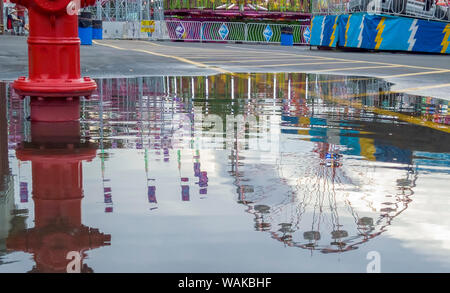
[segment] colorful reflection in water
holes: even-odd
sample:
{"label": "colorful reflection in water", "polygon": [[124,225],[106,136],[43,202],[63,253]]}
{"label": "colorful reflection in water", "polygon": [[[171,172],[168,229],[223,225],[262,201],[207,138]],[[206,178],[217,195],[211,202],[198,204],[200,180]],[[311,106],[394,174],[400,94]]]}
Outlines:
{"label": "colorful reflection in water", "polygon": [[[319,271],[365,271],[367,251],[380,251],[385,257],[385,271],[448,271],[450,264],[449,212],[447,207],[450,172],[450,118],[447,101],[392,92],[386,81],[370,78],[281,73],[179,77],[149,77],[98,80],[99,90],[93,98],[82,102],[80,122],[52,124],[28,122],[29,109],[11,90],[11,84],[1,83],[1,183],[0,271],[65,272],[70,259],[66,256],[73,251],[80,253],[80,271],[147,271],[151,272],[268,271],[278,272]],[[412,267],[405,257],[420,263]]]}

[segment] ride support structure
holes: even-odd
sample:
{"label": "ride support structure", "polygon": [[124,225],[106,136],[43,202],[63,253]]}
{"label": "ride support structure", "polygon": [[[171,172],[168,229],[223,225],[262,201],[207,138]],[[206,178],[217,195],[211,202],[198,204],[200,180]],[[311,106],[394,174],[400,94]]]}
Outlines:
{"label": "ride support structure", "polygon": [[24,6],[28,9],[30,27],[28,41],[29,77],[21,76],[14,82],[13,87],[18,95],[24,98],[30,96],[31,120],[52,122],[63,121],[73,121],[79,119],[79,101],[82,96],[89,98],[97,87],[96,82],[89,77],[81,77],[80,60],[80,40],[78,36],[78,17],[75,9],[70,9],[71,5],[76,9],[96,4],[94,0],[12,0],[12,2]]}

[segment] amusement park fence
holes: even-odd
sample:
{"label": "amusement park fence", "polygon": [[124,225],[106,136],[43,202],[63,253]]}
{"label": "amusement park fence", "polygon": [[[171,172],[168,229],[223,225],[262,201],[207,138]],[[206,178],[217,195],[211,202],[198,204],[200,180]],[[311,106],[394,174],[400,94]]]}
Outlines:
{"label": "amusement park fence", "polygon": [[167,21],[118,22],[103,22],[104,38],[111,39],[139,39],[162,40],[205,42],[225,42],[268,43],[281,43],[281,29],[287,26],[291,27],[293,31],[293,43],[299,45],[306,45],[310,26],[301,24],[295,25],[290,24],[256,23],[230,22],[192,21],[188,21],[169,20]]}

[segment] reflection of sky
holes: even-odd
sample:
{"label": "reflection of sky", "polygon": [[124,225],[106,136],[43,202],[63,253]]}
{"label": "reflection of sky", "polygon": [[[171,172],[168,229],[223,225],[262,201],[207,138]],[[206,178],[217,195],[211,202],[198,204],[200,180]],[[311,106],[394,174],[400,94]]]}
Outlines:
{"label": "reflection of sky", "polygon": [[[97,272],[224,272],[364,272],[367,264],[366,254],[373,250],[380,252],[383,272],[450,271],[450,240],[446,236],[450,226],[446,197],[443,191],[449,188],[449,153],[421,150],[422,142],[394,131],[395,139],[383,137],[383,125],[391,125],[392,119],[386,116],[377,118],[356,108],[334,107],[321,100],[299,102],[302,92],[285,88],[304,80],[304,75],[277,76],[279,90],[277,102],[270,99],[273,75],[254,77],[260,81],[253,88],[252,97],[264,97],[243,102],[247,92],[247,78],[242,83],[237,76],[233,83],[237,87],[234,102],[227,100],[230,80],[225,76],[209,80],[208,101],[204,99],[203,77],[177,81],[177,99],[174,103],[166,93],[168,88],[173,92],[173,80],[158,78],[144,84],[145,99],[139,100],[139,83],[132,79],[103,81],[105,100],[101,109],[97,99],[83,103],[82,133],[105,148],[97,150],[97,156],[92,162],[83,162],[83,179],[82,224],[112,235],[111,245],[88,251],[84,262]],[[280,223],[296,222],[292,240],[304,244],[303,233],[314,228],[312,224],[320,209],[322,214],[320,247],[330,247],[331,233],[336,227],[332,217],[338,212],[340,225],[349,233],[349,238],[359,236],[355,218],[368,217],[379,222],[373,231],[381,234],[349,251],[330,254],[298,248],[276,240]],[[33,227],[34,213],[30,162],[21,163],[20,170],[13,149],[10,153],[12,173],[17,175],[14,188],[16,208],[28,208],[27,226]],[[245,135],[245,126],[224,135],[219,128],[209,129],[202,127],[206,103],[210,114],[220,114],[225,124],[225,114],[255,114],[261,124]],[[17,261],[0,267],[0,271],[27,271],[33,264],[29,254],[13,252],[2,257],[3,261]],[[259,216],[254,210],[257,204],[271,207],[264,220],[270,222],[273,233],[256,231],[255,222]],[[326,153],[332,151],[343,153],[342,165],[334,169],[323,165]],[[28,182],[28,202],[20,202],[20,182]],[[112,204],[105,204],[104,186],[111,190]],[[247,204],[237,204],[242,198],[238,187],[243,187]],[[426,132],[421,139],[441,137],[435,132]],[[149,202],[149,186],[154,189],[156,201]],[[393,111],[393,99],[390,104],[383,100],[381,104]],[[403,101],[414,109],[415,98]],[[325,204],[319,208],[316,200],[322,196]],[[366,103],[372,106],[380,103],[376,98]],[[113,94],[116,86],[121,89],[122,95]],[[217,141],[211,142],[211,132],[216,133]],[[192,102],[192,83],[197,100]],[[200,184],[201,171],[207,180]],[[105,118],[100,125],[99,112]],[[329,203],[336,203],[336,209],[330,208]],[[109,206],[114,207],[108,213],[104,210]]]}
{"label": "reflection of sky", "polygon": [[[116,186],[114,218],[111,214],[103,220],[98,220],[101,198],[98,193],[92,192],[90,186],[96,186],[95,181],[100,180],[98,168],[94,168],[95,162],[85,164],[85,198],[83,204],[86,224],[96,225],[103,231],[113,231],[112,246],[104,249],[109,251],[102,253],[100,249],[89,252],[88,264],[100,271],[121,271],[123,267],[132,266],[131,271],[205,271],[205,267],[212,271],[311,271],[353,271],[364,272],[366,263],[365,254],[371,250],[378,250],[382,256],[383,271],[402,271],[414,258],[414,266],[409,268],[410,271],[445,270],[440,264],[449,262],[435,259],[428,260],[429,248],[440,245],[444,234],[437,234],[436,240],[430,239],[418,247],[414,238],[402,237],[406,233],[410,234],[411,225],[408,220],[395,222],[388,230],[388,235],[381,240],[376,238],[366,244],[359,249],[348,254],[326,255],[315,253],[312,259],[308,253],[299,253],[298,249],[283,247],[263,233],[253,232],[253,221],[251,216],[243,212],[243,207],[235,204],[235,198],[227,196],[235,191],[226,172],[212,172],[213,168],[206,168],[210,173],[210,198],[204,201],[194,197],[190,203],[181,202],[176,186],[170,186],[160,192],[165,196],[158,196],[158,210],[149,211],[143,203],[145,199],[145,178],[140,176],[130,167],[125,166],[123,172],[111,178],[113,182],[117,182],[119,177],[130,184],[125,187]],[[140,161],[140,157],[129,151],[121,156],[132,164]],[[414,201],[421,197],[429,197],[426,190],[421,194],[415,193]],[[424,226],[435,221],[435,217],[421,220]],[[163,172],[162,177],[169,181],[177,177]],[[118,159],[113,158],[110,165],[121,164]],[[221,157],[216,155],[216,160],[226,160],[226,152]],[[438,250],[434,254],[448,253],[446,251]],[[121,257],[122,251],[127,251],[126,256]],[[116,260],[110,261],[110,256],[115,256]],[[204,156],[206,161],[213,156]],[[448,223],[443,223],[442,227],[448,227]],[[117,230],[117,226],[128,227]],[[406,215],[412,213],[408,209]]]}
{"label": "reflection of sky", "polygon": [[424,255],[427,259],[445,264],[448,270],[450,266],[450,234],[448,233],[450,224],[450,212],[448,205],[450,199],[448,193],[442,192],[448,189],[448,168],[446,174],[438,172],[422,172],[416,183],[415,194],[411,197],[412,201],[404,214],[396,220],[396,225],[392,225],[387,232],[391,236],[402,240],[402,246]]}

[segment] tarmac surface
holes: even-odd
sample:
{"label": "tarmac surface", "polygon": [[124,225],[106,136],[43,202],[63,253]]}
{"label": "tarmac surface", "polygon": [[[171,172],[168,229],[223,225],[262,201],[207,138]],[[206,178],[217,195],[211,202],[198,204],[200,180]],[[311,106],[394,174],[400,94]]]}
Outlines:
{"label": "tarmac surface", "polygon": [[[98,40],[91,46],[81,46],[82,75],[95,78],[174,75],[210,75],[220,73],[239,73],[300,72],[373,77],[381,78],[393,83],[392,91],[406,92],[412,94],[435,97],[450,100],[450,55],[443,55],[379,52],[347,52],[335,50],[319,50],[303,46],[286,47],[277,45],[177,42],[155,42],[132,40]],[[0,80],[11,80],[28,74],[26,37],[8,36],[0,36]]]}

